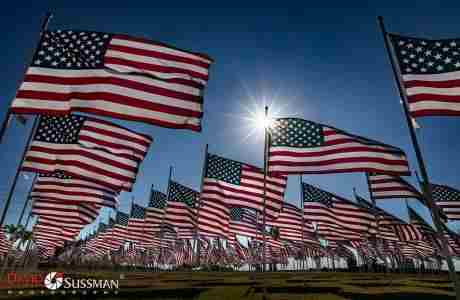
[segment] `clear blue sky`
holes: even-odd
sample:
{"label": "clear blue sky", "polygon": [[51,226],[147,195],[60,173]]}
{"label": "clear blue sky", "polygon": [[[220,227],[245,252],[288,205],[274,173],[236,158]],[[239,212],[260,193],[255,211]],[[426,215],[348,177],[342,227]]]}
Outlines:
{"label": "clear blue sky", "polygon": [[[125,2],[124,7],[112,1],[79,1],[70,3],[66,1],[11,1],[3,5],[0,26],[2,30],[0,64],[3,70],[0,74],[1,116],[3,116],[14,94],[36,42],[40,23],[46,11],[51,10],[55,15],[50,24],[50,29],[81,29],[121,33],[150,38],[194,51],[207,53],[215,60],[205,97],[203,127],[203,133],[199,134],[156,127],[139,123],[114,121],[153,136],[155,140],[141,168],[133,193],[122,193],[121,198],[121,209],[127,211],[132,195],[139,204],[147,204],[150,184],[165,191],[169,165],[175,166],[174,179],[197,189],[200,185],[204,145],[209,143],[210,151],[227,157],[262,166],[263,140],[260,130],[246,139],[250,126],[244,118],[256,110],[262,111],[264,103],[270,104],[271,110],[279,112],[278,116],[295,116],[318,121],[403,148],[409,156],[413,171],[417,167],[391,71],[376,20],[377,15],[384,15],[388,30],[405,34],[436,38],[460,37],[460,3],[441,4],[431,1],[336,1],[290,4],[286,1],[280,2],[275,6],[266,1],[231,1],[231,5],[221,1],[169,2],[165,1]],[[460,188],[459,174],[460,160],[460,118],[426,118],[418,121],[422,127],[418,134],[432,181]],[[0,203],[4,202],[32,122],[26,128],[13,123],[0,147]],[[304,176],[304,180],[351,199],[353,186],[364,196],[368,195],[364,174],[353,174]],[[6,222],[16,222],[31,181],[20,178]],[[400,200],[389,200],[379,203],[382,207],[407,220],[404,202]],[[298,176],[289,178],[287,201],[299,205]],[[415,200],[411,200],[412,205],[425,216],[428,215]],[[104,221],[108,213],[104,210]]]}

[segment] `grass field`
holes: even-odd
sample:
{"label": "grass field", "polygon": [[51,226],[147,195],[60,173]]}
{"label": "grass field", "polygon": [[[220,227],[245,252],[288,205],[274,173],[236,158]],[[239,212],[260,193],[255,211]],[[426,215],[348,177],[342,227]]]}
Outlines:
{"label": "grass field", "polygon": [[3,281],[0,299],[106,299],[110,300],[127,299],[162,299],[231,300],[242,299],[263,300],[340,300],[344,299],[359,300],[406,300],[410,299],[423,300],[432,300],[455,299],[451,286],[446,275],[420,274],[394,274],[323,272],[291,273],[256,273],[234,272],[197,272],[189,273],[181,272],[159,273],[133,272],[93,272],[72,274],[67,271],[73,277],[88,277],[106,279],[120,279],[118,295],[109,294],[104,296],[101,292],[95,295],[50,295],[30,294],[31,290],[24,287],[15,287],[24,291],[21,296],[17,293],[7,294],[7,287]]}

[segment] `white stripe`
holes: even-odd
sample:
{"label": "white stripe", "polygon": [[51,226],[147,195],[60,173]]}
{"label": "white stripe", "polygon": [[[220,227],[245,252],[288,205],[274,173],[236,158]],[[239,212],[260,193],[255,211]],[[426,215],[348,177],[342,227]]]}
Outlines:
{"label": "white stripe", "polygon": [[402,190],[393,191],[379,192],[373,190],[372,193],[374,197],[394,196],[417,196],[413,193],[408,191]]}
{"label": "white stripe", "polygon": [[[318,162],[332,160],[336,159],[359,158],[363,159],[372,158],[376,158],[385,159],[391,161],[405,161],[405,158],[398,155],[387,153],[381,153],[369,151],[360,151],[344,152],[340,152],[332,154],[321,154],[322,150],[318,151],[318,156],[309,157],[305,157],[289,156],[289,154],[270,154],[269,161],[273,161],[274,164],[276,161],[299,162]],[[276,147],[272,147],[270,152],[275,151]],[[299,153],[301,151],[294,151]]]}
{"label": "white stripe", "polygon": [[121,37],[117,38],[112,38],[109,44],[124,46],[146,50],[155,51],[182,57],[200,61],[210,64],[212,63],[212,61],[201,56],[195,55],[191,53],[168,47],[165,46],[148,43],[134,41],[126,40]]}
{"label": "white stripe", "polygon": [[460,95],[460,87],[448,88],[441,88],[429,87],[417,86],[419,87],[415,87],[407,88],[406,90],[408,95],[427,94],[445,95],[456,96]]}
{"label": "white stripe", "polygon": [[398,182],[394,181],[393,182],[377,183],[371,183],[373,189],[386,188],[395,188],[407,190],[408,187]]}
{"label": "white stripe", "polygon": [[439,110],[440,110],[460,111],[460,102],[444,102],[434,99],[432,100],[424,100],[419,102],[409,103],[410,111],[415,112],[415,111],[426,110],[432,110],[430,109]]}
{"label": "white stripe", "polygon": [[425,81],[442,81],[455,80],[460,79],[460,71],[453,71],[455,72],[450,72],[439,74],[407,74],[403,75],[403,80],[406,81],[416,80]]}
{"label": "white stripe", "polygon": [[331,164],[324,166],[286,166],[269,164],[269,172],[309,172],[324,171],[341,170],[345,170],[343,171],[359,168],[363,168],[376,169],[380,171],[403,172],[407,172],[407,166],[389,165],[377,163],[371,163],[367,162],[359,163],[354,162],[352,163],[347,163]]}

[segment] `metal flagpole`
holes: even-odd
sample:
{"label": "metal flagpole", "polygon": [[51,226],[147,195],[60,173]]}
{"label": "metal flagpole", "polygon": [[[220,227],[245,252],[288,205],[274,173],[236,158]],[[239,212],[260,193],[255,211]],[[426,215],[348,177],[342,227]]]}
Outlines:
{"label": "metal flagpole", "polygon": [[442,243],[442,251],[446,259],[449,270],[449,276],[454,285],[456,292],[456,299],[460,300],[460,288],[451,253],[449,250],[447,241],[443,233],[443,225],[440,217],[440,213],[438,208],[434,202],[432,196],[432,191],[428,175],[424,161],[414,128],[412,124],[412,120],[409,113],[409,109],[407,100],[407,96],[404,90],[401,75],[398,64],[395,63],[394,54],[383,20],[383,17],[379,16],[378,19],[379,24],[384,40],[386,49],[388,54],[392,69],[398,88],[400,97],[402,101],[404,113],[409,130],[411,138],[423,182],[421,182],[422,190],[431,212],[438,236]]}
{"label": "metal flagpole", "polygon": [[202,205],[202,201],[201,196],[203,192],[204,180],[206,174],[207,168],[208,144],[205,145],[204,158],[203,167],[202,171],[202,175],[200,191],[200,198],[198,204],[196,215],[195,233],[196,245],[196,259],[197,265],[199,268],[200,264],[200,250],[201,244],[200,240],[198,227],[199,225],[199,217],[200,209]]}
{"label": "metal flagpole", "polygon": [[164,209],[162,220],[160,224],[160,258],[164,251],[162,246],[163,234],[164,234],[163,229],[165,220],[166,210],[169,202],[170,194],[170,183],[172,179],[173,170],[173,166],[170,166],[169,171],[168,182],[166,196],[166,205]]}
{"label": "metal flagpole", "polygon": [[[264,173],[263,196],[263,247],[263,251],[262,272],[265,272],[266,266],[265,261],[266,263],[266,235],[265,231],[266,223],[266,184],[267,172],[268,154],[267,152],[268,150],[269,134],[266,122],[264,128],[265,129],[264,140]],[[265,106],[265,122],[267,121],[268,115],[268,106]]]}
{"label": "metal flagpole", "polygon": [[35,117],[33,125],[25,147],[22,156],[18,165],[14,179],[9,191],[8,196],[5,202],[5,206],[4,206],[0,220],[0,226],[1,228],[4,224],[5,219],[9,208],[11,200],[13,196],[14,192],[21,170],[22,164],[27,153],[36,130],[40,119],[39,117]]}
{"label": "metal flagpole", "polygon": [[28,215],[27,220],[26,218],[26,222],[24,228],[27,229],[31,216],[32,216],[32,212],[31,211]]}
{"label": "metal flagpole", "polygon": [[28,205],[31,198],[31,194],[33,190],[34,186],[38,176],[37,174],[34,174],[34,178],[33,179],[32,184],[27,195],[23,208],[20,215],[18,219],[17,226],[19,226],[22,222],[23,217],[26,209]]}
{"label": "metal flagpole", "polygon": [[[366,172],[365,174],[367,182],[369,194],[372,204],[373,212],[375,215],[376,226],[377,234],[380,235],[379,224],[379,215],[374,213],[378,212],[377,211],[377,208],[376,201],[373,195],[370,181],[369,174]],[[375,246],[377,254],[380,254],[384,260],[386,270],[388,270],[388,263],[386,258],[383,254],[379,253],[378,246],[378,239],[376,235],[375,240]],[[354,187],[353,191],[354,189],[355,196],[356,194],[356,190]],[[382,244],[385,243],[384,239],[383,241],[382,239]]]}
{"label": "metal flagpole", "polygon": [[302,175],[299,175],[300,191],[300,202],[302,223],[301,226],[301,233],[302,257],[306,262],[306,246],[304,243],[304,203],[303,199],[302,182]]}
{"label": "metal flagpole", "polygon": [[[1,125],[0,130],[0,144],[2,140],[7,128],[12,115],[10,109],[11,103],[6,113],[6,115]],[[42,36],[44,31],[46,31],[49,23],[53,15],[51,12],[47,12],[41,26],[39,34],[39,41],[38,45],[40,44]],[[23,78],[25,75],[27,71],[28,65],[25,65]],[[33,56],[37,50],[36,48],[35,48],[32,53],[30,60],[32,60]],[[19,82],[17,90],[18,90],[23,81],[23,80]],[[3,223],[0,224],[1,225],[3,225]],[[13,99],[11,102],[12,103]]]}

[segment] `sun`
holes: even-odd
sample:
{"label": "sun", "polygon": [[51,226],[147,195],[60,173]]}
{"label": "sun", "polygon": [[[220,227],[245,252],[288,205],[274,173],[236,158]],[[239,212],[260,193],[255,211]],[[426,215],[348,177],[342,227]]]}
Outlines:
{"label": "sun", "polygon": [[263,131],[266,129],[270,129],[273,124],[273,120],[270,116],[266,116],[264,112],[259,111],[255,113],[254,112],[250,120],[250,121],[253,125],[253,127],[257,129],[259,131]]}

